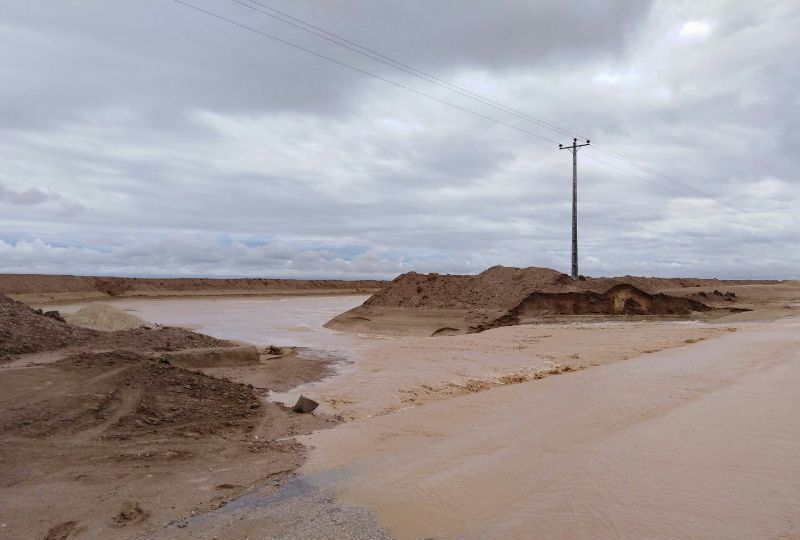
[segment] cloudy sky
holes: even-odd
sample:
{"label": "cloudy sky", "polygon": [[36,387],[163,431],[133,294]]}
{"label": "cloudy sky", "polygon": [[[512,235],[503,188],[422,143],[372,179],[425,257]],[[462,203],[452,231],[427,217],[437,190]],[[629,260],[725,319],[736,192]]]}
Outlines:
{"label": "cloudy sky", "polygon": [[[800,278],[800,181],[798,177],[800,1],[668,0],[485,1],[469,0],[258,0],[184,0],[227,21],[170,0],[0,0],[0,272],[151,276],[392,277],[404,271],[474,273],[496,264],[570,269],[571,155],[556,148],[576,134],[594,143],[579,153],[580,261],[582,274]],[[435,84],[270,17],[269,7],[310,24],[438,78]],[[267,37],[264,33],[337,61],[327,60]]]}

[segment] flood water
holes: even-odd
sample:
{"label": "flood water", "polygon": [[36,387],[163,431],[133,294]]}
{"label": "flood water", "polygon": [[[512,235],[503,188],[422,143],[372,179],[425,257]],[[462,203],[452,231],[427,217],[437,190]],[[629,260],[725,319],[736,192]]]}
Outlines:
{"label": "flood water", "polygon": [[800,319],[758,325],[697,344],[542,380],[506,386],[357,421],[307,436],[305,442],[313,448],[304,473],[327,488],[333,486],[344,503],[367,506],[399,538],[603,539],[608,538],[800,538],[800,395]]}
{"label": "flood water", "polygon": [[[105,300],[99,303],[111,305],[152,323],[189,328],[222,339],[240,340],[259,345],[302,346],[326,350],[338,353],[347,353],[365,338],[326,329],[322,326],[333,317],[364,302],[369,297],[365,295],[348,295],[344,296],[262,297],[207,297],[146,299],[132,298]],[[87,302],[58,305],[48,308],[74,314]]]}

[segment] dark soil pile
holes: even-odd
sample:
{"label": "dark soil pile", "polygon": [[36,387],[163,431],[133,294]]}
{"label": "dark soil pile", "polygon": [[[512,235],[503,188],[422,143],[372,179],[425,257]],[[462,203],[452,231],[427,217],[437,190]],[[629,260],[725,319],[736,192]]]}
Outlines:
{"label": "dark soil pile", "polygon": [[178,368],[130,351],[115,351],[100,353],[79,353],[53,364],[51,369],[59,371],[62,388],[48,393],[47,397],[7,411],[1,417],[0,434],[33,437],[44,437],[58,434],[87,435],[104,439],[140,440],[144,437],[184,437],[197,438],[250,432],[259,417],[261,404],[251,387]]}
{"label": "dark soil pile", "polygon": [[96,336],[98,332],[70,325],[56,319],[45,316],[22,303],[12,300],[4,295],[0,295],[0,360],[16,354],[53,350],[67,346],[86,342]]}
{"label": "dark soil pile", "polygon": [[178,328],[166,327],[151,329],[146,328],[109,332],[103,332],[70,325],[58,319],[31,308],[25,304],[0,295],[0,361],[8,360],[12,355],[55,350],[67,347],[79,349],[85,348],[102,349],[128,349],[140,351],[165,351],[192,348],[212,347],[230,345],[228,342]]}

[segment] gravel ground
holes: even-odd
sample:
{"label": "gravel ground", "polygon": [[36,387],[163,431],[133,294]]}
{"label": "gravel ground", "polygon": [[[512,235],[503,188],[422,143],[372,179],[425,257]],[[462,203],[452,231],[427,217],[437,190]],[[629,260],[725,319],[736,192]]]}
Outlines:
{"label": "gravel ground", "polygon": [[302,477],[296,477],[275,491],[269,482],[256,488],[216,510],[174,524],[166,529],[156,538],[217,540],[222,539],[278,540],[389,540],[393,537],[385,529],[379,528],[373,515],[364,508],[343,505],[336,502],[331,494]]}

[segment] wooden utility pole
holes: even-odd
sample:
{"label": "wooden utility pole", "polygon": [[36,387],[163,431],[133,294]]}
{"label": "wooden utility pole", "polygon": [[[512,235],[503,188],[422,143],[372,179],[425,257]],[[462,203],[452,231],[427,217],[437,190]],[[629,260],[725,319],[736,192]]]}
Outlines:
{"label": "wooden utility pole", "polygon": [[572,146],[564,146],[559,143],[559,149],[569,149],[573,155],[573,181],[572,214],[572,262],[571,275],[573,280],[577,280],[579,276],[578,267],[577,225],[577,152],[579,148],[590,145],[590,140],[587,139],[585,144],[577,144],[577,138],[574,138]]}

